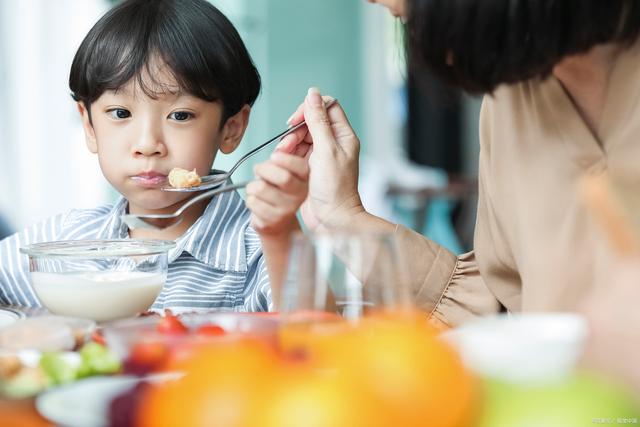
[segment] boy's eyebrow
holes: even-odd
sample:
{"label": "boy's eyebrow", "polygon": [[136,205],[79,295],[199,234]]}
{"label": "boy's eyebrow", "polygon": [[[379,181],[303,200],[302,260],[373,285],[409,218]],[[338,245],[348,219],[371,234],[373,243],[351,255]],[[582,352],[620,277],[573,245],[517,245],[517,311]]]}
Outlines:
{"label": "boy's eyebrow", "polygon": [[165,91],[155,91],[150,94],[137,88],[133,89],[129,86],[123,86],[123,87],[111,90],[108,90],[115,96],[122,96],[131,99],[135,99],[141,96],[146,97],[150,97],[159,101],[164,102],[174,103],[180,100],[200,100],[200,98],[180,88],[176,88],[176,90],[171,90],[169,86],[165,86]]}

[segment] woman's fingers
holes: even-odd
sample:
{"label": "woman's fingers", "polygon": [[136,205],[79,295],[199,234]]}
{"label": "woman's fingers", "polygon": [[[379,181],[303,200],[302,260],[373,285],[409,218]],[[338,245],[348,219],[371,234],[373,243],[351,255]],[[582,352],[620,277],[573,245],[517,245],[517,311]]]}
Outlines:
{"label": "woman's fingers", "polygon": [[264,201],[254,196],[247,196],[246,203],[247,207],[252,211],[252,218],[259,220],[257,221],[253,221],[254,226],[257,230],[267,228],[267,225],[273,225],[281,220],[280,214],[273,205],[271,205]]}
{"label": "woman's fingers", "polygon": [[[287,124],[292,127],[300,123],[304,118],[304,113],[305,101],[299,105],[294,113],[290,117],[287,121]],[[325,104],[330,102],[334,100],[334,98],[326,95],[322,97]]]}
{"label": "woman's fingers", "polygon": [[292,154],[299,157],[306,158],[307,158],[309,153],[311,153],[312,149],[312,145],[313,144],[304,142],[296,146],[295,150]]}
{"label": "woman's fingers", "polygon": [[272,154],[271,159],[274,163],[287,171],[291,172],[299,178],[303,180],[307,180],[309,173],[309,166],[307,161],[301,156],[293,155],[282,153],[276,153],[278,152]]}
{"label": "woman's fingers", "polygon": [[308,127],[304,126],[299,129],[285,136],[277,146],[275,152],[294,153],[298,145],[304,143],[310,136],[307,128]]}
{"label": "woman's fingers", "polygon": [[332,128],[330,119],[318,88],[310,88],[307,96],[305,100],[305,110],[304,108],[305,120],[309,131],[313,136],[313,142],[317,145],[316,149],[317,151],[335,148],[336,143]]}
{"label": "woman's fingers", "polygon": [[[298,154],[296,151],[299,145],[303,143],[312,144],[313,142],[312,137],[307,126],[302,126],[301,128],[284,137],[277,147],[275,151]],[[296,110],[292,115],[287,122],[291,126],[295,126],[304,120],[305,116],[306,101],[300,104]],[[324,104],[334,100],[334,98],[329,96],[323,96],[322,99]],[[308,148],[302,151],[304,156],[308,150]]]}
{"label": "woman's fingers", "polygon": [[247,197],[252,196],[272,206],[274,211],[282,213],[291,211],[293,206],[296,209],[303,199],[302,195],[284,193],[280,191],[275,187],[261,180],[255,180],[247,186]]}
{"label": "woman's fingers", "polygon": [[256,165],[254,169],[256,176],[286,191],[293,192],[298,191],[297,185],[306,182],[309,175],[309,169],[308,162],[303,158],[289,154],[281,153],[273,153],[271,161]]}

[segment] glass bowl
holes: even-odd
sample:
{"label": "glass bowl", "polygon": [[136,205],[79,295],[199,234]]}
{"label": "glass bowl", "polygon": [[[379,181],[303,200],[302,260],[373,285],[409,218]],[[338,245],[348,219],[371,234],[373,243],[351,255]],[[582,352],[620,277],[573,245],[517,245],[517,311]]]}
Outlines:
{"label": "glass bowl", "polygon": [[[129,365],[155,365],[170,356],[203,344],[226,343],[244,339],[260,341],[267,345],[276,345],[279,322],[278,316],[271,313],[254,313],[216,312],[214,313],[197,313],[165,316],[155,315],[110,322],[103,325],[102,331],[108,347],[125,363],[125,368]],[[167,325],[175,326],[175,319],[183,330],[176,331],[173,327],[166,328]],[[146,366],[152,370],[157,366]],[[132,369],[136,373],[139,369]],[[153,356],[151,361],[149,356]]]}
{"label": "glass bowl", "polygon": [[55,314],[93,319],[97,321],[104,321],[128,317],[147,310],[153,303],[166,282],[168,266],[168,251],[176,246],[174,242],[159,240],[79,240],[40,243],[22,247],[20,251],[29,256],[30,278],[31,284],[41,303],[50,311]]}

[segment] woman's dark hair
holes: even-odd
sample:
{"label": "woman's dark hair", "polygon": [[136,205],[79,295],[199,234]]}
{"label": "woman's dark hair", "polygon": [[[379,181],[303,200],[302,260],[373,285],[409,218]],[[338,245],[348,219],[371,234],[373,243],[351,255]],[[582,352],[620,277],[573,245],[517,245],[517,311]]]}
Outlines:
{"label": "woman's dark hair", "polygon": [[102,17],[88,33],[75,55],[70,72],[69,83],[73,98],[84,103],[87,108],[107,90],[117,90],[135,78],[139,87],[149,96],[155,97],[159,83],[154,81],[153,61],[159,59],[168,66],[181,90],[207,101],[221,101],[224,110],[222,123],[235,114],[246,104],[253,105],[260,91],[260,77],[244,44],[231,22],[217,9],[205,0],[127,0],[118,5]]}
{"label": "woman's dark hair", "polygon": [[554,66],[565,56],[585,52],[597,44],[615,42],[631,44],[637,39],[640,31],[640,1],[636,0],[407,0],[409,9],[407,27],[407,50],[412,64],[429,70],[447,83],[473,93],[491,92],[500,84],[517,82],[536,77],[545,77],[551,73]]}

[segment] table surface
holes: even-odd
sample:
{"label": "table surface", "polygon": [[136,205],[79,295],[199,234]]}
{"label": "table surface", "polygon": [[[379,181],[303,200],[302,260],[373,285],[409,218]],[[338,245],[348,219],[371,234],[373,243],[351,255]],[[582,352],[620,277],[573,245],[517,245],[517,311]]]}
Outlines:
{"label": "table surface", "polygon": [[[35,407],[35,398],[21,399],[11,399],[0,397],[0,424],[4,427],[49,427],[54,425],[39,415]],[[0,305],[3,308],[8,308],[20,311],[24,313],[29,317],[51,314],[46,309],[9,306],[4,306]]]}
{"label": "table surface", "polygon": [[50,427],[54,425],[39,415],[35,407],[35,398],[23,399],[10,399],[0,398],[0,419],[3,427]]}

